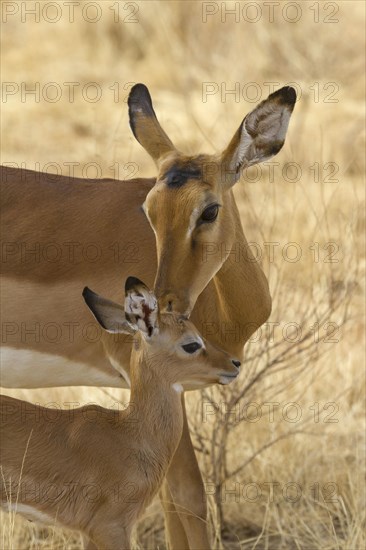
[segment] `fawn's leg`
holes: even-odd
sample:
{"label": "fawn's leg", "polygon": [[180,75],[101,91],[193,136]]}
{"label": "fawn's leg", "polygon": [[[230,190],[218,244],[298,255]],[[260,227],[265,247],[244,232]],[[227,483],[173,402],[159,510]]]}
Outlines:
{"label": "fawn's leg", "polygon": [[165,479],[161,488],[159,495],[164,511],[167,546],[169,550],[181,550],[189,549],[188,540],[186,536],[184,527],[176,510],[167,480]]}
{"label": "fawn's leg", "polygon": [[[174,513],[168,513],[167,524],[169,531],[168,537],[172,550],[210,550],[207,527],[207,512],[206,497],[202,477],[198,465],[189,432],[185,408],[184,394],[182,400],[184,423],[182,437],[166,475],[166,479],[176,512],[185,531],[185,539],[178,523],[172,521]],[[177,531],[175,532],[173,522],[176,526]]]}

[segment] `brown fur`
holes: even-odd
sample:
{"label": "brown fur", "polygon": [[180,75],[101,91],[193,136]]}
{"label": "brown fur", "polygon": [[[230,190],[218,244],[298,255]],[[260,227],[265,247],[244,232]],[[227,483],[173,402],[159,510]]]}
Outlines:
{"label": "brown fur", "polygon": [[172,384],[192,379],[205,385],[219,381],[222,374],[235,377],[238,372],[227,353],[216,349],[207,342],[205,350],[195,357],[182,353],[179,344],[186,333],[193,334],[197,332],[191,322],[179,320],[169,314],[159,318],[159,333],[148,341],[139,335],[131,357],[131,402],[126,411],[110,410],[94,405],[87,406],[70,411],[49,409],[1,395],[1,503],[6,508],[9,503],[16,504],[21,514],[26,505],[69,528],[81,530],[97,547],[110,550],[129,547],[129,535],[135,521],[157,492],[162,482],[182,435],[183,421],[181,397]]}
{"label": "brown fur", "polygon": [[[115,299],[121,295],[120,280],[132,271],[150,285],[154,282],[162,307],[176,312],[189,313],[198,328],[215,327],[209,337],[211,342],[241,358],[245,343],[258,326],[266,321],[271,311],[271,299],[266,278],[259,265],[254,259],[246,241],[231,187],[239,178],[242,168],[270,158],[283,144],[288,123],[296,98],[293,89],[287,87],[272,94],[246,117],[222,155],[189,157],[177,151],[157,120],[147,88],[137,84],[131,91],[129,101],[131,126],[136,137],[158,165],[158,179],[142,179],[126,182],[71,179],[59,176],[50,184],[46,175],[7,169],[2,171],[4,212],[2,216],[3,240],[17,247],[22,242],[30,246],[57,242],[63,246],[65,242],[98,243],[103,253],[94,263],[81,258],[75,265],[63,256],[59,262],[31,261],[22,263],[16,250],[3,265],[3,319],[14,324],[4,338],[8,347],[45,353],[69,361],[61,368],[58,361],[50,359],[46,375],[34,381],[32,368],[25,367],[21,378],[12,376],[13,362],[3,369],[2,382],[5,386],[22,387],[80,384],[119,386],[126,385],[124,378],[113,370],[105,356],[102,339],[94,343],[86,342],[82,329],[90,320],[90,315],[81,305],[80,291],[86,284],[98,291],[108,282],[109,297]],[[164,487],[164,494],[173,496],[174,504],[166,504],[167,520],[178,533],[186,533],[176,539],[177,549],[188,541],[191,547],[210,548],[205,526],[206,508],[202,493],[202,482],[185,420],[182,439],[167,475],[169,487]],[[73,340],[64,337],[61,342],[50,343],[42,339],[22,338],[20,325],[32,326],[36,322],[43,326],[52,320],[61,324],[77,322]],[[187,235],[193,209],[202,207],[207,199],[222,204],[216,223],[192,228],[189,239]],[[168,186],[164,178],[169,168],[198,165],[202,168],[202,179],[184,177],[184,184]],[[136,253],[117,263],[110,248],[117,242],[122,251],[131,242],[135,243]],[[119,358],[128,372],[132,340],[127,336],[118,351]],[[101,379],[90,379],[79,366],[71,363],[76,360],[96,369]],[[194,517],[179,511],[194,508]],[[211,249],[204,262],[203,255],[207,246]],[[150,224],[140,208],[143,203]],[[173,545],[174,532],[170,532],[170,540]]]}

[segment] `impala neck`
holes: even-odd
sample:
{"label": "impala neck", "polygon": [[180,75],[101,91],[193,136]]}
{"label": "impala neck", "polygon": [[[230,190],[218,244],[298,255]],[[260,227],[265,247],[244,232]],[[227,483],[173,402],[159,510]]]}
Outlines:
{"label": "impala neck", "polygon": [[[181,438],[183,427],[183,413],[180,393],[168,378],[157,374],[162,367],[154,364],[158,359],[148,359],[141,354],[131,366],[131,396],[129,410],[136,434],[136,442],[138,438],[143,448],[153,453],[154,461],[163,471],[167,469]],[[167,371],[170,365],[166,365]]]}
{"label": "impala neck", "polygon": [[232,191],[229,191],[229,204],[235,223],[235,238],[229,255],[207,289],[208,292],[214,293],[215,310],[213,324],[216,328],[212,330],[212,335],[207,334],[208,339],[215,341],[221,347],[239,357],[243,355],[243,346],[257,328],[267,320],[271,311],[271,299],[267,280],[260,265],[255,259],[249,247],[243,231],[239,214]]}

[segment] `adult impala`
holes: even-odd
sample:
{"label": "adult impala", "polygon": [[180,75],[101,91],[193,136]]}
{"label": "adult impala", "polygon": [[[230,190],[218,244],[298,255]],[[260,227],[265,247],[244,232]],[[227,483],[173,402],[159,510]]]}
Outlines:
{"label": "adult impala", "polygon": [[[241,359],[244,343],[271,313],[271,300],[265,275],[252,255],[245,238],[232,190],[243,168],[269,159],[281,149],[296,99],[295,91],[288,86],[276,91],[247,115],[227,147],[221,154],[186,156],[175,148],[157,120],[147,88],[140,83],[132,88],[129,99],[130,124],[135,136],[156,162],[158,173],[156,178],[125,181],[80,179],[2,168],[2,233],[3,243],[2,324],[4,349],[1,376],[2,386],[22,388],[79,385],[128,387],[130,346],[128,338],[123,350],[118,374],[112,367],[98,335],[90,334],[90,317],[80,305],[80,289],[86,284],[100,292],[108,280],[109,297],[116,300],[121,293],[120,280],[132,270],[150,286],[154,284],[162,309],[191,315],[197,328],[219,326],[237,329],[212,331],[210,341]],[[182,439],[169,469],[163,498],[171,548],[209,548],[205,524],[206,508],[202,483],[185,418]],[[91,261],[85,251],[93,245],[97,252]],[[239,246],[242,254],[229,254]],[[116,247],[123,255],[116,257]]]}
{"label": "adult impala", "polygon": [[130,361],[131,385],[131,402],[128,408],[122,411],[107,409],[94,405],[68,410],[49,409],[3,395],[0,396],[1,425],[0,430],[0,504],[9,511],[17,511],[32,520],[61,525],[81,531],[89,540],[87,549],[120,550],[130,548],[130,536],[133,525],[158,491],[182,435],[183,417],[181,398],[184,383],[193,381],[205,386],[214,383],[228,384],[239,374],[240,363],[202,338],[191,322],[178,315],[167,313],[159,315],[157,298],[142,282],[133,277],[128,277],[125,287],[126,295],[124,307],[104,298],[85,288],[83,294],[85,301],[105,331],[105,345],[118,364],[118,339],[111,338],[107,332],[133,334],[135,339]]}

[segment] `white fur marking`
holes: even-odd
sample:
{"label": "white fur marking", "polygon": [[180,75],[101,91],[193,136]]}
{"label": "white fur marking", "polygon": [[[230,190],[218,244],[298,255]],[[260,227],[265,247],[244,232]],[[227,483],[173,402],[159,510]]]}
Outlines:
{"label": "white fur marking", "polygon": [[63,357],[29,350],[4,347],[1,352],[0,373],[0,378],[1,386],[6,388],[33,388],[50,387],[73,386],[95,386],[118,387],[123,386],[123,382],[120,376],[112,371],[110,375],[101,371],[86,363],[70,361]]}
{"label": "white fur marking", "polygon": [[237,378],[235,377],[220,376],[219,382],[223,385],[227,385],[229,384]]}
{"label": "white fur marking", "polygon": [[204,342],[200,336],[198,335],[197,334],[197,339],[198,343],[200,343],[202,347],[203,350],[207,349],[205,347],[205,346]]}
{"label": "white fur marking", "polygon": [[190,220],[189,226],[187,232],[187,238],[190,238],[191,235],[196,226],[196,224],[200,210],[197,206],[196,208],[194,208],[191,215]]}
{"label": "white fur marking", "polygon": [[53,522],[56,520],[49,515],[45,513],[40,511],[32,506],[24,504],[18,503],[4,503],[2,506],[10,512],[18,513],[22,515],[29,520],[39,522],[47,525],[55,523]]}

